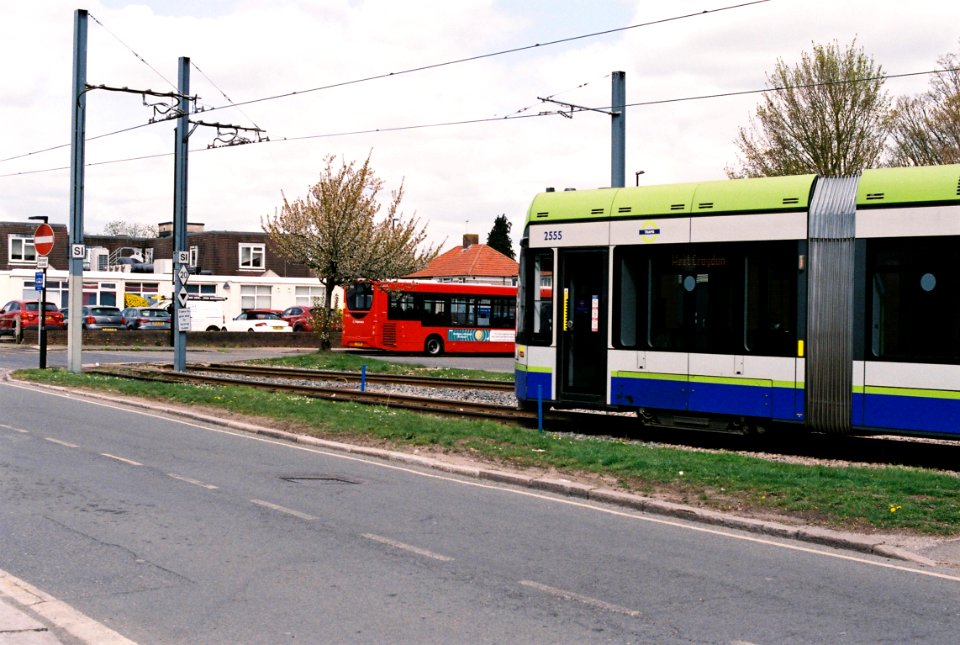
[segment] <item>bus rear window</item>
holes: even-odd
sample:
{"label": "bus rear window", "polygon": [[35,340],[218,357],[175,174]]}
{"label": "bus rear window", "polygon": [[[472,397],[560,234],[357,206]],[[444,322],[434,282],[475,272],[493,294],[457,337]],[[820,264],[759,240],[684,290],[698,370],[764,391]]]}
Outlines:
{"label": "bus rear window", "polygon": [[352,311],[365,312],[371,309],[373,301],[373,288],[371,284],[367,283],[360,283],[349,286],[346,291],[346,305],[348,310]]}

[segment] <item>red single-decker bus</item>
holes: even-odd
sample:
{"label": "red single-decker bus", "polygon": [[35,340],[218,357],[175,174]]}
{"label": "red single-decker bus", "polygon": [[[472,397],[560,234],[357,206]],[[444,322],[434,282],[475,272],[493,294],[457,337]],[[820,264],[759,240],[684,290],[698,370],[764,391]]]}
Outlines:
{"label": "red single-decker bus", "polygon": [[342,345],[346,348],[367,348],[394,352],[423,353],[437,355],[444,353],[493,353],[512,354],[514,350],[516,309],[516,286],[455,283],[409,282],[359,282],[347,287],[343,320]]}

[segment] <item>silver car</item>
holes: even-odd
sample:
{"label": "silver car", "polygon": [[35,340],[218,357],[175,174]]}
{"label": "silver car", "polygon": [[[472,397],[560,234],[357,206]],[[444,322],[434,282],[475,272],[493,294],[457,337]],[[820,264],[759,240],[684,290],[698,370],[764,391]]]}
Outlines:
{"label": "silver car", "polygon": [[[93,330],[101,330],[110,331],[123,329],[121,309],[111,306],[92,305],[82,307],[81,319],[82,329]],[[69,311],[67,307],[61,310],[64,316],[64,324],[66,327],[69,323]]]}

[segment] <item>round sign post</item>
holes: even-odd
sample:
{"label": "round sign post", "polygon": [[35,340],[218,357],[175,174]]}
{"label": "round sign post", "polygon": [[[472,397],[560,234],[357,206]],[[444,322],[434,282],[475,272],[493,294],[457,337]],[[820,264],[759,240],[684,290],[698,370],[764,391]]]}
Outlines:
{"label": "round sign post", "polygon": [[[46,327],[45,323],[46,311],[46,265],[42,271],[42,278],[39,301],[39,307],[38,336],[40,352],[39,361],[39,369],[46,369]],[[45,221],[36,228],[34,235],[34,245],[36,253],[40,256],[46,256],[52,251],[54,244],[54,231]]]}

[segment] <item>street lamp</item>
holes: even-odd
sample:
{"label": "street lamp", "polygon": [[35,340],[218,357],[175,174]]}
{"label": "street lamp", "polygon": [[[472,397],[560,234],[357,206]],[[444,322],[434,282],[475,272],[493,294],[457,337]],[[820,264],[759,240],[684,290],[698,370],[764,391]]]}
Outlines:
{"label": "street lamp", "polygon": [[[47,348],[46,327],[45,323],[46,311],[46,286],[47,260],[46,255],[41,256],[37,253],[36,258],[39,266],[41,262],[39,258],[43,257],[41,285],[40,292],[38,331],[39,343],[39,369],[46,369]],[[40,215],[38,216],[31,216],[27,219],[38,221],[45,225],[48,223],[48,217]],[[39,270],[36,277],[40,277]]]}

